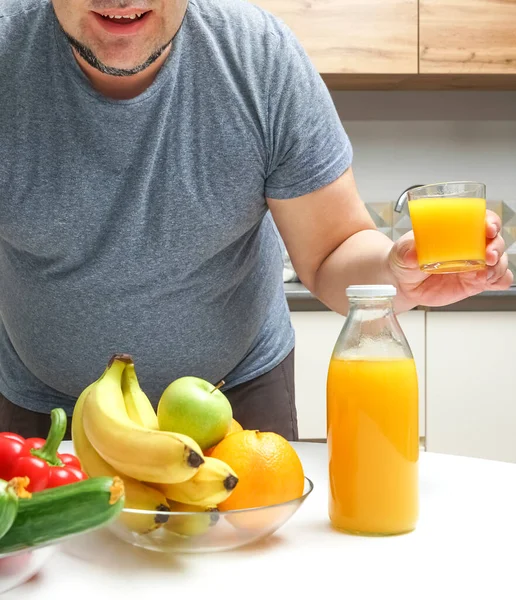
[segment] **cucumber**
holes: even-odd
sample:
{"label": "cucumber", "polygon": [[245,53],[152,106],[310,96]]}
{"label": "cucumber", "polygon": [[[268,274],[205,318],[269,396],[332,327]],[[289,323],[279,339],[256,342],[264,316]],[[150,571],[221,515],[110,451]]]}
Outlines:
{"label": "cucumber", "polygon": [[119,515],[124,505],[124,489],[122,479],[116,477],[97,477],[34,493],[30,499],[20,498],[18,502],[18,512],[13,524],[8,531],[0,540],[0,556],[26,549],[58,542],[65,538],[103,527]]}
{"label": "cucumber", "polygon": [[0,479],[0,540],[9,531],[15,520],[18,510],[19,500],[18,495],[16,492],[16,486],[11,483]]}

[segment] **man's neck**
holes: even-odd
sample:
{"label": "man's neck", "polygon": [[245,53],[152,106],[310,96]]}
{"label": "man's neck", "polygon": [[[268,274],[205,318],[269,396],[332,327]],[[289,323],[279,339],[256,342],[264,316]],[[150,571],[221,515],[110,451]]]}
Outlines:
{"label": "man's neck", "polygon": [[171,50],[171,46],[169,46],[156,61],[143,71],[137,74],[123,77],[104,74],[90,65],[73,49],[74,55],[80,67],[88,78],[93,88],[106,97],[118,100],[131,99],[136,97],[142,93],[152,84],[161,68],[165,62]]}

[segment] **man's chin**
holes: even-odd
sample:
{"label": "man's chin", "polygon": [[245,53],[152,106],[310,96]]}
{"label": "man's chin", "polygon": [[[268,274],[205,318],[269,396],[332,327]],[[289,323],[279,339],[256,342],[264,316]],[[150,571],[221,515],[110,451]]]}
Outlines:
{"label": "man's chin", "polygon": [[64,32],[75,53],[91,67],[106,75],[110,75],[120,77],[127,77],[135,75],[145,70],[161,57],[164,52],[170,47],[171,40],[156,50],[142,62],[128,66],[127,62],[117,65],[117,60],[113,58],[104,61],[94,53],[92,49],[69,34]]}

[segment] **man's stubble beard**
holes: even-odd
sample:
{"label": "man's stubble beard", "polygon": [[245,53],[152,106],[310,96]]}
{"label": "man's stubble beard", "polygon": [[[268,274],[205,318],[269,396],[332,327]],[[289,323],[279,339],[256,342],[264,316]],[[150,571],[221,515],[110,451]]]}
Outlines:
{"label": "man's stubble beard", "polygon": [[100,61],[91,49],[69,34],[61,27],[63,32],[70,44],[76,51],[82,59],[83,59],[92,67],[104,74],[114,76],[123,77],[135,75],[145,70],[157,60],[172,43],[172,39],[152,53],[145,62],[135,67],[128,69],[115,68],[107,65]]}

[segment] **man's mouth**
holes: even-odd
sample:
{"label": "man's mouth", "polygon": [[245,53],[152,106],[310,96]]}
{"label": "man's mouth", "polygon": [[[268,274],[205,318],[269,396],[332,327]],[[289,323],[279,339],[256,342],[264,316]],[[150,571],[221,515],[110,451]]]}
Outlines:
{"label": "man's mouth", "polygon": [[116,24],[123,25],[130,24],[137,20],[141,20],[143,18],[147,15],[149,11],[144,12],[137,12],[130,14],[126,15],[114,14],[103,14],[97,13],[103,18],[107,20],[111,21]]}
{"label": "man's mouth", "polygon": [[103,12],[93,12],[92,14],[102,28],[107,32],[114,35],[132,35],[138,32],[145,26],[145,22],[151,17],[152,10],[143,10],[135,7],[128,9],[114,9]]}

